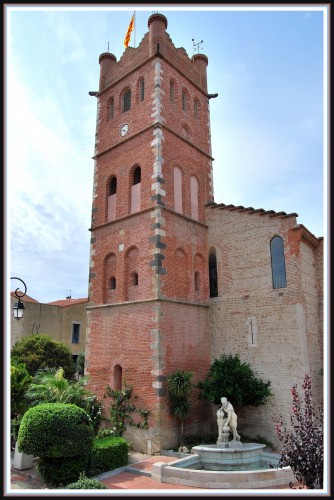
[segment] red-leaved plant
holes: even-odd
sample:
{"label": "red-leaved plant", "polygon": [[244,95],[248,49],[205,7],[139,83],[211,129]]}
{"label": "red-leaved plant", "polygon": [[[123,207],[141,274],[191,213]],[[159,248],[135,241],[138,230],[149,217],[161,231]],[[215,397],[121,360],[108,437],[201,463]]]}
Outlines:
{"label": "red-leaved plant", "polygon": [[[297,385],[294,385],[291,391],[293,400],[290,418],[291,422],[291,428],[288,428],[281,417],[277,417],[274,423],[276,434],[278,439],[282,444],[281,454],[278,465],[281,467],[286,466],[290,466],[297,480],[304,487],[311,489],[323,489],[323,404],[319,404],[319,413],[317,416],[314,410],[310,376],[306,374],[302,386],[304,390],[304,401],[301,400],[297,391]],[[292,488],[292,483],[289,484],[290,488]]]}

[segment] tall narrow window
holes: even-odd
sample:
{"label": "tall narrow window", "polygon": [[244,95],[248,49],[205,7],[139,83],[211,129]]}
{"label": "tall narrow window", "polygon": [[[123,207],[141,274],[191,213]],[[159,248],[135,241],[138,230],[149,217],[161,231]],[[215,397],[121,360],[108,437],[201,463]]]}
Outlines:
{"label": "tall narrow window", "polygon": [[199,104],[197,99],[195,99],[194,102],[194,115],[197,120],[199,116]]}
{"label": "tall narrow window", "polygon": [[141,182],[141,168],[139,167],[137,167],[134,172],[133,179],[133,185],[137,184]]}
{"label": "tall narrow window", "polygon": [[140,208],[141,194],[141,169],[142,168],[138,167],[134,170],[133,174],[131,190],[131,213],[139,212]]}
{"label": "tall narrow window", "polygon": [[116,217],[116,201],[117,183],[117,179],[114,175],[110,180],[109,184],[108,195],[108,208],[107,221],[111,221],[115,219]]}
{"label": "tall narrow window", "polygon": [[196,271],[194,275],[194,287],[197,292],[200,288],[200,276],[198,271]]}
{"label": "tall narrow window", "polygon": [[175,96],[175,86],[173,81],[170,81],[170,101],[173,102],[174,102]]}
{"label": "tall narrow window", "polygon": [[140,101],[143,101],[145,97],[145,88],[144,79],[141,79],[139,85],[139,91],[140,97]]}
{"label": "tall narrow window", "polygon": [[271,261],[272,273],[273,289],[284,288],[287,286],[286,275],[285,261],[284,252],[284,243],[282,237],[276,236],[270,241]]}
{"label": "tall narrow window", "polygon": [[111,290],[115,290],[116,288],[116,279],[115,277],[111,277],[110,282],[110,288]]}
{"label": "tall narrow window", "polygon": [[182,107],[183,111],[186,111],[186,93],[184,90],[182,93]]}
{"label": "tall narrow window", "polygon": [[131,277],[131,280],[132,286],[137,286],[138,284],[138,274],[135,272],[134,272]]}
{"label": "tall narrow window", "polygon": [[200,219],[199,218],[198,205],[198,200],[199,190],[198,181],[196,177],[192,176],[190,180],[191,208],[191,217],[196,220]]}
{"label": "tall narrow window", "polygon": [[117,188],[117,178],[115,177],[113,177],[110,182],[110,191],[109,195],[111,195],[116,194]]}
{"label": "tall narrow window", "polygon": [[216,255],[214,254],[210,254],[209,259],[209,277],[210,293],[210,297],[218,297],[218,293],[217,272],[217,266]]}
{"label": "tall narrow window", "polygon": [[181,170],[177,167],[175,167],[174,170],[174,210],[177,212],[182,213],[182,175]]}
{"label": "tall narrow window", "polygon": [[80,340],[80,323],[72,323],[72,344],[78,344]]}
{"label": "tall narrow window", "polygon": [[112,303],[115,299],[115,294],[114,290],[116,289],[116,283],[117,263],[117,259],[116,254],[113,253],[108,255],[105,261],[104,272],[104,280],[105,286],[104,293],[104,297],[103,299],[104,303]]}
{"label": "tall narrow window", "polygon": [[123,112],[130,110],[131,106],[131,90],[128,90],[124,93],[123,98]]}
{"label": "tall narrow window", "polygon": [[109,120],[112,120],[114,117],[114,98],[111,98],[109,102],[109,107],[108,114]]}
{"label": "tall narrow window", "polygon": [[113,372],[114,378],[114,390],[121,390],[122,388],[122,367],[119,365],[115,365],[114,368],[114,374]]}

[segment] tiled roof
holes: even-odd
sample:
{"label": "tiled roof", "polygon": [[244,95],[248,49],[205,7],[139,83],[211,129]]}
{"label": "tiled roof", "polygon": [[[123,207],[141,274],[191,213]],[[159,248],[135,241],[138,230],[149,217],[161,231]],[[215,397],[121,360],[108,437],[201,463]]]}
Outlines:
{"label": "tiled roof", "polygon": [[75,305],[83,303],[88,302],[88,298],[79,298],[77,299],[66,299],[50,302],[46,304],[50,305],[54,305],[62,307],[66,307],[68,306]]}
{"label": "tiled roof", "polygon": [[[27,295],[22,296],[24,297],[20,297],[21,301],[24,302],[29,302],[38,303],[40,302]],[[16,296],[14,291],[12,291],[11,294],[12,297],[16,299],[17,299],[17,296]],[[18,295],[20,296],[22,292],[19,289],[18,291]]]}
{"label": "tiled roof", "polygon": [[264,210],[263,208],[255,209],[252,207],[236,206],[232,204],[227,205],[223,203],[218,204],[214,203],[210,203],[206,205],[208,208],[213,209],[219,208],[219,209],[223,210],[223,209],[231,211],[246,212],[250,214],[267,215],[271,217],[289,217],[293,216],[298,217],[297,213],[287,213],[283,211],[279,212],[275,212],[274,210]]}

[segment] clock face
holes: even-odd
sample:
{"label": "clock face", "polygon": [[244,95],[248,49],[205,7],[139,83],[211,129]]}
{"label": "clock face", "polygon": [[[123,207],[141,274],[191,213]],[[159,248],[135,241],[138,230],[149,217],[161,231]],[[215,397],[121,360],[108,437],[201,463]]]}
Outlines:
{"label": "clock face", "polygon": [[126,135],[127,134],[129,129],[129,125],[128,124],[124,124],[121,128],[120,130],[120,134],[122,137]]}

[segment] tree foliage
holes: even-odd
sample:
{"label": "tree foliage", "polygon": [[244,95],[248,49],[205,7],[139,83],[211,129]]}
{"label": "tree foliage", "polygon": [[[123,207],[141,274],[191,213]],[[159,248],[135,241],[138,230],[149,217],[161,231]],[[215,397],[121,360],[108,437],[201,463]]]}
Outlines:
{"label": "tree foliage", "polygon": [[292,395],[292,408],[290,417],[291,427],[287,426],[282,417],[277,417],[274,422],[277,438],[282,444],[281,456],[279,462],[279,466],[290,466],[296,478],[301,484],[309,489],[323,489],[323,461],[324,457],[323,442],[323,407],[322,402],[319,406],[318,411],[318,415],[316,415],[313,403],[311,377],[306,373],[302,386],[304,393],[304,400],[302,400],[297,391],[297,384],[293,386],[291,391]]}
{"label": "tree foliage", "polygon": [[219,405],[221,401],[221,397],[224,396],[231,402],[233,406],[238,407],[249,405],[254,406],[265,404],[268,398],[272,394],[270,388],[271,382],[262,380],[256,377],[249,364],[240,361],[239,355],[223,354],[220,358],[214,360],[204,381],[198,382],[197,386],[200,390],[199,398],[208,400],[215,404]]}
{"label": "tree foliage", "polygon": [[39,369],[63,367],[67,380],[73,378],[76,368],[69,347],[61,342],[56,341],[49,336],[44,334],[35,334],[21,338],[13,347],[11,353],[11,357],[16,359],[20,362],[25,364],[28,372],[32,377]]}
{"label": "tree foliage", "polygon": [[181,370],[178,370],[168,377],[168,397],[171,414],[179,420],[181,429],[180,438],[180,446],[183,446],[184,425],[191,409],[191,394],[193,390],[193,386],[192,382],[193,372]]}
{"label": "tree foliage", "polygon": [[25,364],[12,360],[10,368],[10,378],[11,400],[11,419],[16,418],[24,413],[28,407],[28,403],[25,397],[26,390],[27,390],[33,378],[29,374],[26,368]]}
{"label": "tree foliage", "polygon": [[85,362],[85,356],[84,352],[80,352],[78,355],[76,363],[76,372],[80,377],[84,376]]}
{"label": "tree foliage", "polygon": [[32,382],[26,392],[26,398],[34,405],[42,403],[68,403],[75,404],[79,407],[84,409],[88,415],[96,434],[102,417],[102,403],[100,403],[94,394],[87,390],[86,385],[88,381],[88,377],[81,377],[78,381],[72,380],[67,380],[64,375],[64,371],[61,367],[57,370],[53,369],[38,370]]}

